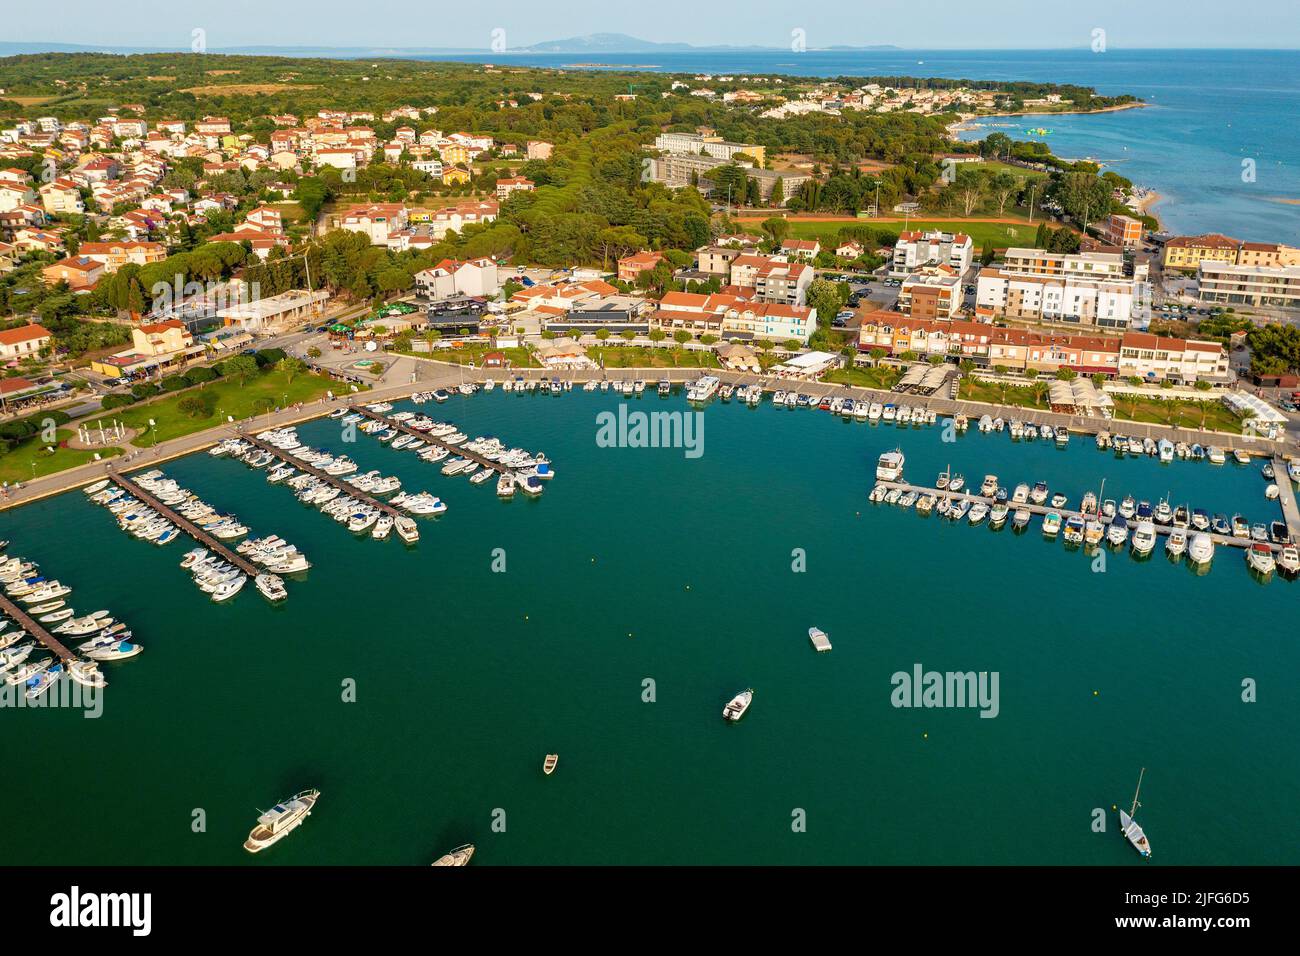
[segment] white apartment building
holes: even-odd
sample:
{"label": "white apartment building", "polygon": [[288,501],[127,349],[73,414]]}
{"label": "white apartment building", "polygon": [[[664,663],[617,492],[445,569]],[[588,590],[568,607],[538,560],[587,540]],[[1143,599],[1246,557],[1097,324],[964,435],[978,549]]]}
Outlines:
{"label": "white apartment building", "polygon": [[951,269],[960,277],[970,269],[973,261],[973,242],[968,235],[957,233],[906,231],[901,234],[895,246],[890,273],[892,277],[901,278],[924,267],[944,265]]}
{"label": "white apartment building", "polygon": [[1147,380],[1169,380],[1187,383],[1199,381],[1227,381],[1229,372],[1227,352],[1220,343],[1163,337],[1147,333],[1129,332],[1122,337],[1119,353],[1118,374],[1123,377],[1135,376]]}
{"label": "white apartment building", "polygon": [[992,268],[981,269],[977,282],[976,315],[982,318],[1002,317],[1038,322],[1060,322],[1109,328],[1127,328],[1134,317],[1136,294],[1134,281],[1129,279],[1099,281],[1068,276],[1052,277],[1011,273]]}
{"label": "white apartment building", "polygon": [[1203,302],[1293,308],[1300,307],[1300,266],[1274,266],[1240,265],[1204,259],[1198,265],[1199,298]]}
{"label": "white apartment building", "polygon": [[654,144],[656,149],[673,154],[685,154],[706,155],[719,159],[730,161],[739,153],[743,153],[754,158],[759,164],[763,163],[765,156],[765,147],[759,145],[728,142],[718,137],[700,135],[693,133],[660,133]]}
{"label": "white apartment building", "polygon": [[1084,252],[1062,253],[1033,248],[1014,247],[1006,249],[1002,271],[1041,276],[1072,276],[1107,280],[1125,278],[1124,256],[1118,253]]}

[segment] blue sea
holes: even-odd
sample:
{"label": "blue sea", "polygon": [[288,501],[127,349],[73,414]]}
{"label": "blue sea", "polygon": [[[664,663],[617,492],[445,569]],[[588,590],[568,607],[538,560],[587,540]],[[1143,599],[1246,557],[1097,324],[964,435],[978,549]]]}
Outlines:
{"label": "blue sea", "polygon": [[[1177,233],[1222,232],[1243,239],[1300,243],[1300,207],[1280,201],[1300,199],[1300,51],[1220,50],[1127,50],[1111,48],[1101,54],[1087,50],[1011,51],[856,51],[822,52],[755,51],[606,54],[489,54],[438,58],[552,67],[595,61],[617,68],[716,74],[777,73],[808,76],[892,75],[1069,83],[1094,87],[1101,95],[1134,94],[1150,104],[1149,108],[1103,114],[989,119],[985,127],[964,134],[964,138],[980,138],[997,129],[1019,139],[1041,138],[1062,158],[1091,157],[1165,197],[1155,208],[1165,227]],[[1051,130],[1046,137],[1031,137],[1025,130],[1041,126]],[[1244,160],[1253,160],[1253,182],[1243,175]]]}

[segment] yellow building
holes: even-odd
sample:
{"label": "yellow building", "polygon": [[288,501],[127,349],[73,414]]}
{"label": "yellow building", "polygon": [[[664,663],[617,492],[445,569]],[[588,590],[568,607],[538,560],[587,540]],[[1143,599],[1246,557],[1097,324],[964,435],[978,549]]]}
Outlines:
{"label": "yellow building", "polygon": [[469,161],[469,154],[466,146],[459,144],[451,143],[443,146],[439,150],[441,160],[446,164],[456,165],[457,164],[467,164]]}
{"label": "yellow building", "polygon": [[192,346],[194,342],[193,337],[183,322],[173,319],[157,323],[138,325],[132,329],[133,346],[136,352],[148,356],[156,356],[181,351]]}
{"label": "yellow building", "polygon": [[1242,244],[1241,241],[1219,234],[1207,234],[1198,236],[1174,237],[1165,244],[1164,255],[1164,267],[1167,269],[1195,271],[1201,261],[1218,261],[1235,264]]}
{"label": "yellow building", "polygon": [[453,166],[449,166],[444,169],[442,177],[442,181],[444,185],[456,185],[469,183],[471,177],[469,171],[461,167]]}

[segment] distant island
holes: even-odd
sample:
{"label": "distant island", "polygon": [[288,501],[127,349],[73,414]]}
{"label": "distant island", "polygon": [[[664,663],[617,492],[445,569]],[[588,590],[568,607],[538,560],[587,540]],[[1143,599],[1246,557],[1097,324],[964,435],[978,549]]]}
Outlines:
{"label": "distant island", "polygon": [[[251,45],[211,48],[209,52],[218,54],[329,58],[416,58],[442,55],[446,56],[534,54],[599,54],[779,51],[787,47],[752,45],[695,45],[687,43],[649,41],[619,33],[596,33],[537,43],[498,51],[483,47],[364,47]],[[88,43],[67,43],[36,41],[0,41],[0,56],[9,56],[48,53],[102,53],[124,55],[147,53],[188,52],[188,46],[110,46]],[[894,45],[851,46],[837,45],[810,49],[839,52],[899,50]]]}

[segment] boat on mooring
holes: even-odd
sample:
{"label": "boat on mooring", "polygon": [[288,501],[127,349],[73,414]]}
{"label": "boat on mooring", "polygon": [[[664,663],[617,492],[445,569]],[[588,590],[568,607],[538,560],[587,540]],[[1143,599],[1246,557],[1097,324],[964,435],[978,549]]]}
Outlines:
{"label": "boat on mooring", "polygon": [[722,714],[725,719],[731,722],[737,722],[743,717],[751,705],[754,692],[752,688],[748,688],[733,697],[723,708]]}
{"label": "boat on mooring", "polygon": [[431,866],[464,866],[468,864],[475,851],[475,845],[467,844],[453,850],[434,861]]}
{"label": "boat on mooring", "polygon": [[243,847],[251,853],[257,853],[276,843],[302,824],[311,813],[321,794],[317,789],[309,789],[301,792],[289,799],[277,804],[269,811],[264,812],[259,816],[257,825],[253,828]]}
{"label": "boat on mooring", "polygon": [[1140,787],[1146,769],[1142,767],[1130,812],[1119,811],[1121,831],[1124,836],[1143,858],[1151,858],[1151,846],[1142,828],[1134,818],[1137,809],[1140,805],[1139,801]]}

